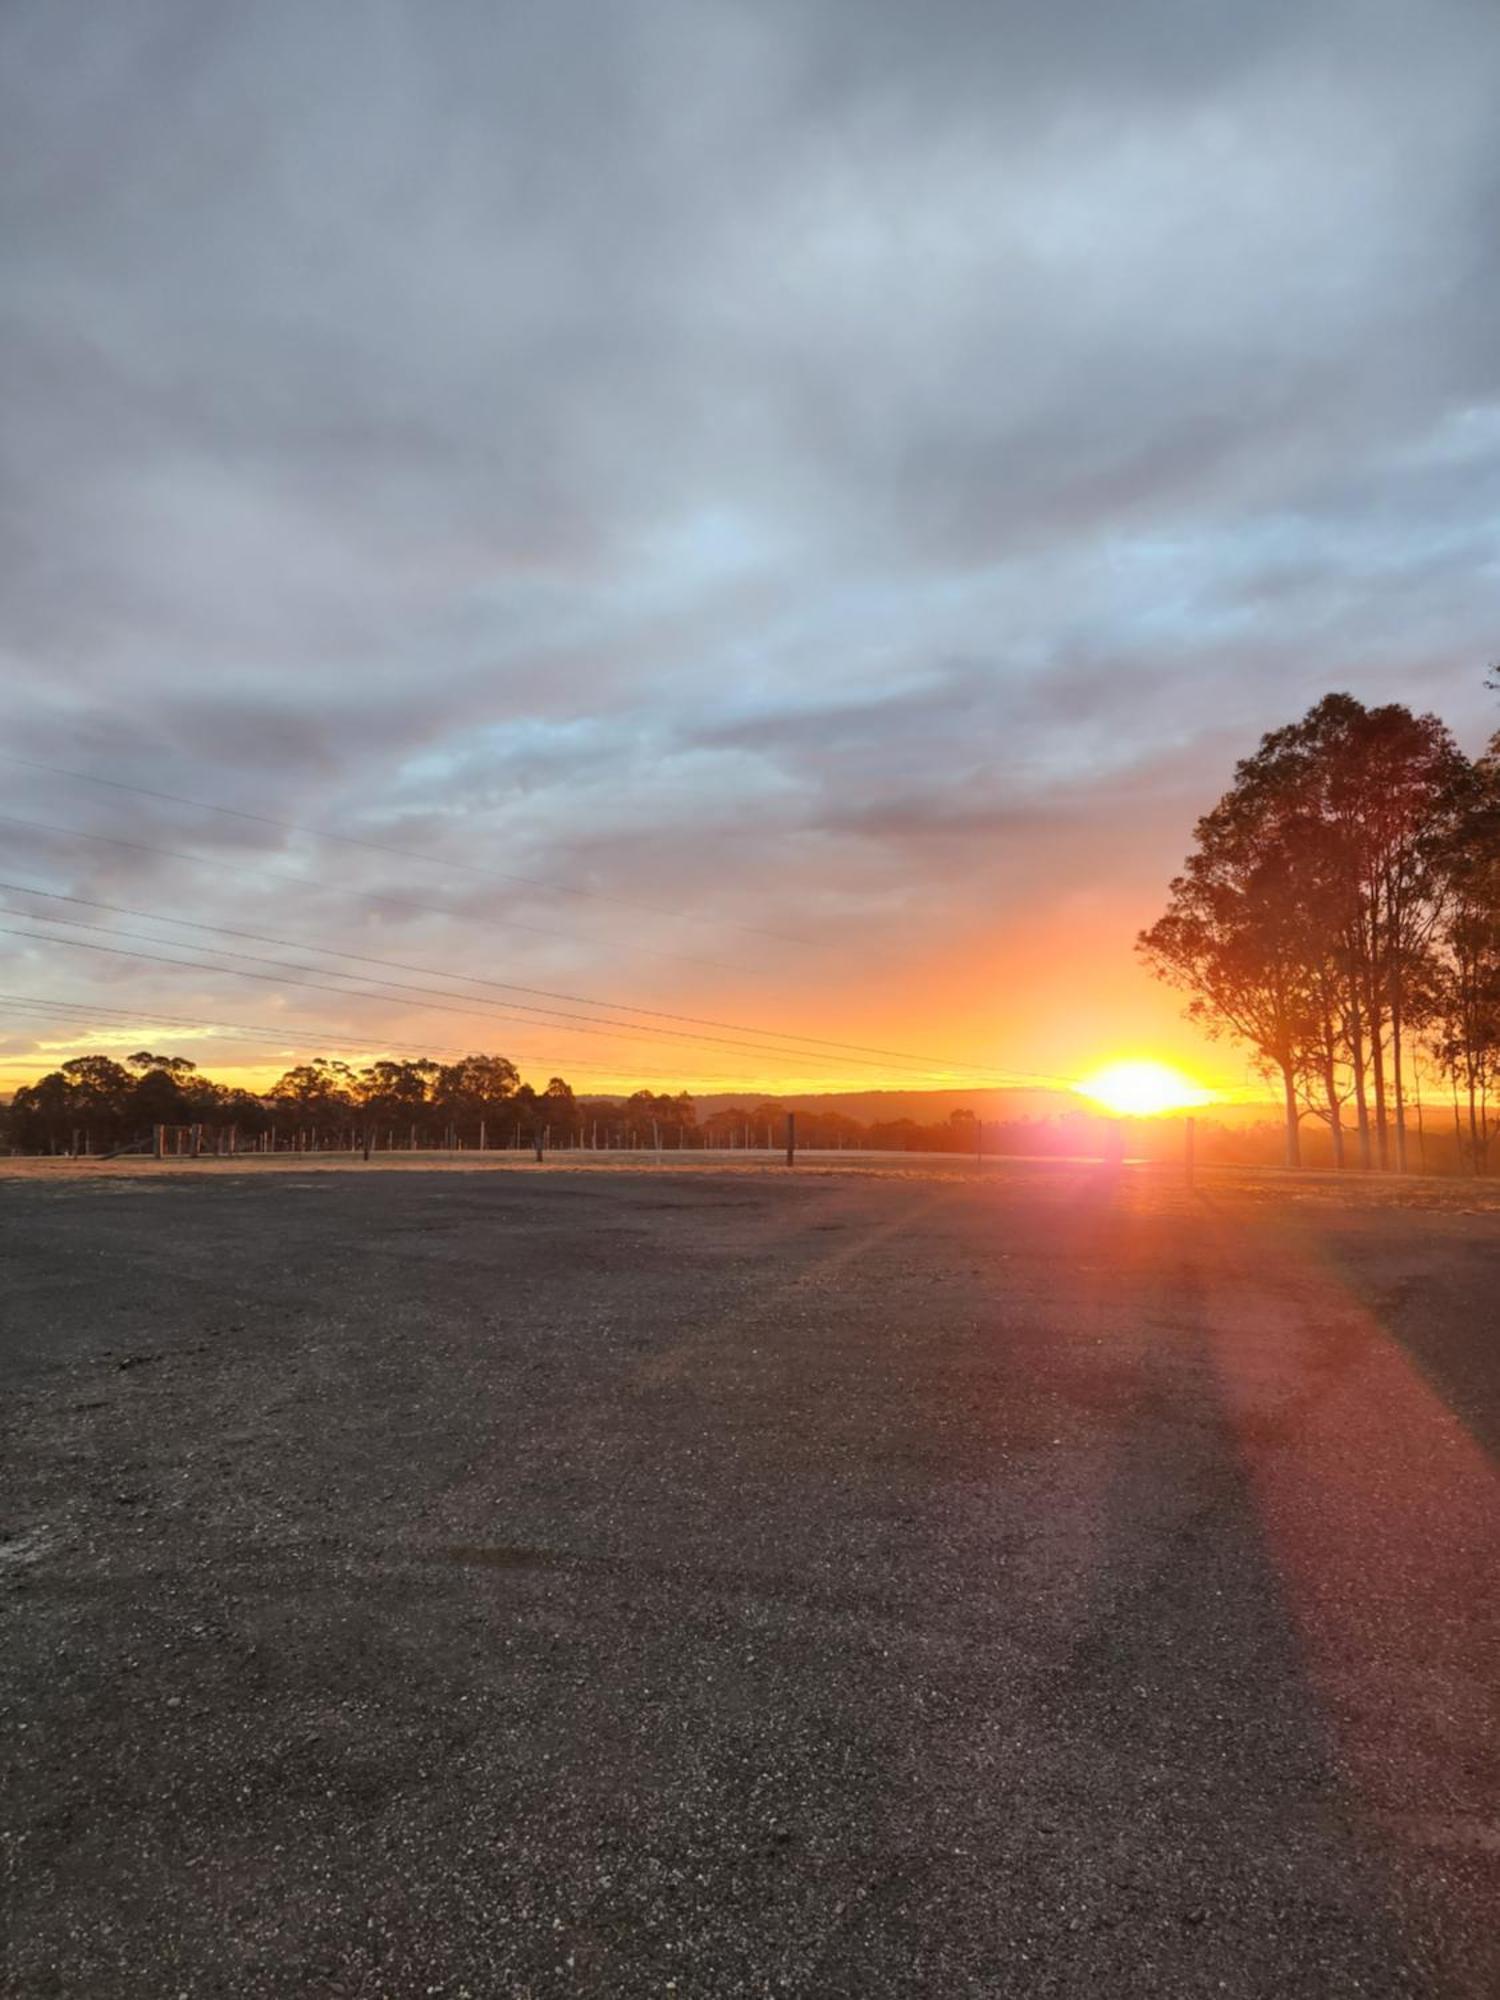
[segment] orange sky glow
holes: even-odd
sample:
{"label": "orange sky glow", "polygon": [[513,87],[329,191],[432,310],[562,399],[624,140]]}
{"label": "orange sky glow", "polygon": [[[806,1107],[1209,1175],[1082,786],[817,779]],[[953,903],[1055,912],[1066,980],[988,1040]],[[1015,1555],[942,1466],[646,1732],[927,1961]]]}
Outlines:
{"label": "orange sky glow", "polygon": [[[453,996],[454,1014],[361,1005],[343,1008],[348,1039],[312,1036],[288,1022],[285,1042],[260,1047],[217,1027],[172,1027],[149,1016],[101,1022],[39,1037],[31,1054],[2,1059],[7,1088],[79,1053],[127,1054],[143,1046],[184,1053],[222,1082],[264,1091],[291,1065],[319,1054],[361,1066],[382,1054],[407,1057],[429,1049],[442,1060],[473,1047],[511,1053],[526,1077],[539,1084],[559,1072],[578,1090],[609,1094],[683,1088],[700,1095],[938,1089],[1067,1091],[1111,1063],[1132,1059],[1169,1065],[1222,1102],[1259,1101],[1267,1094],[1238,1050],[1209,1040],[1183,1019],[1178,998],[1155,983],[1134,960],[1128,941],[1144,913],[1099,901],[1085,930],[1075,916],[1029,927],[1024,936],[951,939],[908,963],[896,957],[853,985],[804,983],[796,954],[768,980],[714,980],[707,995],[655,984],[643,1004],[724,1017],[734,1028],[703,1028],[704,1041],[659,1034],[660,1021],[629,1015],[641,1034],[498,1018],[481,1001],[471,1013]],[[232,1020],[271,1019],[229,981],[213,1014]],[[892,1051],[891,1057],[821,1053],[812,1045],[822,1040]],[[784,1034],[795,1020],[795,1046],[745,1047],[761,1034]],[[158,989],[164,1014],[184,1004]],[[318,1012],[332,1022],[342,1010],[332,1001]],[[129,1001],[117,993],[110,1003],[126,1013]]]}
{"label": "orange sky glow", "polygon": [[62,9],[22,8],[2,106],[20,175],[8,192],[1,463],[21,470],[26,497],[0,547],[0,1089],[84,1050],[181,1052],[224,1081],[261,1086],[310,1057],[509,1055],[531,1082],[739,1094],[1072,1084],[1123,1059],[1171,1064],[1229,1103],[1265,1097],[1240,1048],[1206,1040],[1132,956],[1238,758],[1332,690],[1436,710],[1471,752],[1493,731],[1494,569],[1478,506],[1500,468],[1490,300],[1494,89],[1414,7],[1388,23],[1411,114],[1393,119],[1385,87],[1279,91],[1280,63],[1247,56],[1267,10],[1233,9],[1232,58],[1201,70],[1172,31],[1160,89],[1138,34],[1059,35],[1047,81],[1009,49],[1008,10],[969,7],[947,43],[920,9],[849,9],[847,35],[825,41],[815,8],[696,9],[676,68],[671,10],[604,9],[610,32],[577,36],[564,8],[536,9],[536,35],[495,37],[484,8],[434,31],[411,61],[272,0],[180,39],[101,8],[81,65]]}

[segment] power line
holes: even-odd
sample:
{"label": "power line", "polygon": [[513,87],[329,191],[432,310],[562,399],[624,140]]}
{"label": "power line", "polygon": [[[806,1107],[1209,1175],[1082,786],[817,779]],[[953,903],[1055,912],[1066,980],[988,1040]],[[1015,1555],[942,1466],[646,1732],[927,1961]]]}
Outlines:
{"label": "power line", "polygon": [[[414,1006],[425,1010],[450,1012],[469,1019],[484,1018],[487,1011],[477,1007],[445,1006],[434,1000],[401,1000],[397,995],[302,979],[286,979],[229,966],[217,965],[197,959],[173,957],[98,944],[86,939],[70,938],[0,926],[0,934],[51,944],[106,953],[112,956],[258,981],[281,988],[300,988],[331,993],[343,997]],[[81,924],[74,921],[71,927],[101,930],[105,935],[136,937],[145,942],[161,943],[170,941],[142,938],[140,934]],[[521,1021],[522,1025],[533,1026],[542,1024],[515,1013],[505,1013],[488,1009],[489,1018]],[[572,1032],[596,1032],[608,1034],[608,1026],[601,1024],[594,1029],[568,1030]],[[248,958],[252,955],[222,951],[219,955]],[[277,961],[256,958],[255,963],[275,965]],[[40,919],[55,922],[70,922],[62,919]],[[9,914],[25,915],[30,913],[5,911]],[[296,971],[315,969],[292,967]]]}
{"label": "power line", "polygon": [[[146,1009],[113,1008],[94,1001],[59,1000],[49,996],[0,992],[0,1007],[29,1013],[39,1008],[50,1014],[67,1013],[95,1021],[109,1016],[128,1024],[139,1024],[140,1031],[165,1026],[211,1032],[224,1038],[259,1040],[280,1048],[299,1045],[344,1046],[381,1052],[398,1050],[457,1055],[472,1053],[471,1049],[433,1043],[356,1035],[321,1025],[284,1027],[188,1017]],[[530,1061],[546,1061],[537,1051],[517,1051]]]}
{"label": "power line", "polygon": [[[220,870],[258,880],[282,883],[298,889],[312,889],[386,908],[424,914],[497,931],[520,930],[574,944],[586,941],[580,935],[507,916],[500,920],[362,890],[344,888],[310,877],[174,850],[122,837],[1,813],[0,823]],[[611,950],[732,972],[741,977],[748,972],[761,977],[765,968],[636,944],[611,944]]]}
{"label": "power line", "polygon": [[[58,938],[40,930],[20,930],[0,923],[0,937],[27,938],[36,944],[62,944],[86,952],[103,952],[112,958],[129,958],[189,972],[214,972],[243,980],[255,980],[267,986],[297,986],[313,992],[329,992],[347,1000],[367,1000],[411,1006],[439,1014],[459,1014],[470,1020],[489,1017],[498,1020],[522,1020],[526,1026],[538,1026],[537,1020],[526,1020],[517,1012],[471,1006],[446,1006],[442,1000],[405,1000],[399,996],[344,986],[330,986],[326,980],[289,980],[263,972],[249,972],[237,966],[214,966],[199,958],[164,958],[160,952],[133,952],[121,946],[98,945],[87,938]],[[802,1060],[849,1062],[865,1068],[880,1068],[880,1064],[855,1056],[820,1056],[796,1050],[772,1050],[738,1042],[726,1042],[722,1036],[682,1036],[678,1030],[651,1028],[637,1024],[571,1024],[566,1019],[562,1024],[570,1034],[610,1034],[610,1026],[623,1027],[626,1040],[650,1034],[677,1034],[681,1041],[712,1042],[727,1048],[746,1048],[758,1056],[802,1056]],[[249,952],[221,951],[222,958],[245,958],[257,964],[280,965],[274,958],[258,958]],[[108,930],[99,924],[72,924],[73,930],[104,930],[105,936],[139,936],[134,932]],[[166,944],[166,938],[143,938],[149,944]],[[7,916],[27,916],[25,910],[6,910]],[[316,968],[292,966],[293,972],[307,972]],[[460,1000],[463,994],[448,994],[445,1000]],[[42,918],[42,922],[65,922],[60,918]],[[430,988],[417,987],[411,992],[430,992]],[[559,1020],[550,1020],[547,1026],[560,1026]],[[923,1076],[932,1076],[932,1070],[922,1070]],[[346,974],[346,978],[358,978],[358,974]]]}
{"label": "power line", "polygon": [[369,955],[109,903],[96,899],[0,881],[0,890],[76,905],[162,924],[257,942],[403,971],[596,1008],[608,1008],[694,1026],[721,1028],[775,1042],[803,1044],[795,1053],[806,1054],[809,1049],[841,1053],[847,1052],[949,1069],[965,1069],[984,1076],[999,1074],[982,1065],[944,1062],[913,1053],[757,1027],[746,1024],[611,1001],[438,968],[381,959]]}
{"label": "power line", "polygon": [[[444,1005],[439,998],[409,1000],[397,993],[364,990],[377,985],[398,985],[394,982],[365,980],[365,987],[329,984],[318,980],[286,979],[195,959],[172,957],[97,944],[88,940],[26,931],[0,926],[0,934],[101,952],[142,961],[248,979],[280,987],[296,987],[391,1004],[414,1006],[429,1011],[442,1011],[473,1019],[486,1017],[516,1022],[525,1026],[562,1026],[566,1032],[598,1034],[610,1039],[615,1024],[601,1022],[578,1026],[570,1025],[570,1017],[533,1019],[543,1011],[535,1008],[527,1012]],[[0,904],[0,912],[97,932],[110,937],[123,936],[150,943],[172,942],[137,933],[60,918],[37,919],[32,913],[10,911]],[[318,969],[213,947],[220,957],[239,958],[253,964],[275,966],[281,971],[304,972]],[[340,973],[333,968],[335,978],[356,979],[363,975]],[[406,990],[420,994],[432,993],[432,989],[413,987]],[[463,995],[447,995],[446,999],[463,1000]],[[665,1031],[642,1029],[637,1032],[648,1034]],[[626,1024],[626,1039],[630,1038],[630,1024]]]}
{"label": "power line", "polygon": [[[352,1036],[341,1030],[310,1029],[292,1034],[270,1027],[199,1019],[143,1010],[114,1009],[91,1002],[58,1001],[47,996],[0,993],[0,1009],[29,1013],[39,1006],[52,1014],[73,1017],[59,1023],[66,1026],[109,1025],[106,1016],[144,1030],[164,1026],[210,1032],[220,1039],[242,1039],[260,1042],[286,1053],[288,1043],[363,1050],[381,1053],[406,1050],[424,1055],[447,1055],[459,1058],[475,1053],[472,1047]],[[514,1050],[513,1058],[549,1068],[559,1058],[531,1050]],[[677,1072],[630,1066],[630,1075],[676,1080]],[[731,1074],[697,1070],[696,1074],[711,1081],[732,1083],[739,1080]],[[23,1060],[29,1065],[34,1057],[5,1063],[4,1067],[16,1067]]]}
{"label": "power line", "polygon": [[[382,1052],[404,1050],[461,1057],[475,1052],[471,1047],[349,1035],[343,1028],[295,1027],[291,1031],[267,1024],[250,1024],[179,1016],[153,1010],[112,1008],[92,1001],[68,1001],[49,996],[0,991],[0,1009],[29,1012],[36,1008],[83,1017],[78,1026],[103,1015],[125,1022],[179,1027],[218,1033],[224,1038],[251,1038],[284,1049],[287,1042],[362,1049]],[[513,1050],[514,1058],[547,1066],[573,1059],[529,1050]],[[698,1077],[746,1088],[739,1074],[694,1070]],[[651,1076],[677,1081],[680,1072],[652,1070],[631,1063],[630,1074],[643,1080]],[[1056,1092],[1071,1092],[1081,1080],[1052,1076],[1047,1085]],[[1040,1073],[1017,1072],[1035,1087]],[[42,942],[84,944],[82,940],[43,938]],[[1225,1092],[1237,1086],[1222,1082],[1208,1087]],[[1015,1086],[1000,1085],[947,1087],[1002,1089]],[[193,966],[193,961],[161,960],[162,963]],[[345,997],[381,998],[380,994],[345,994]],[[193,968],[227,972],[230,968],[204,966]],[[142,958],[147,955],[125,952],[119,955]],[[17,1062],[0,1063],[3,1067],[17,1067]],[[25,936],[40,934],[0,933]]]}
{"label": "power line", "polygon": [[605,891],[588,889],[430,855],[388,844],[311,827],[265,815],[60,767],[0,750],[0,757],[17,765],[73,780],[209,812],[313,839],[325,840],[436,866],[459,869],[485,880],[502,880],[577,898],[611,902],[642,912],[700,924],[714,924],[805,947],[811,942],[774,930],[729,919],[705,917],[693,912],[674,911]]}
{"label": "power line", "polygon": [[[499,923],[466,913],[335,885],[314,878],[261,869],[86,830],[0,813],[0,825],[11,825],[212,868],[216,868],[254,880],[279,882],[301,890],[311,889],[377,906],[439,917],[446,921],[503,932],[507,928],[519,928],[577,943],[571,934],[507,919]],[[933,1059],[933,1067],[947,1071],[966,1069],[997,1080],[995,1087],[1032,1083],[1045,1087],[1067,1087],[1069,1080],[1045,1073],[992,1069],[982,1065]],[[925,1063],[930,1059],[864,1045],[831,1041],[774,1030],[748,1029],[744,1031],[776,1039],[816,1044],[831,1049],[847,1048],[870,1054],[889,1055],[892,1059]],[[727,961],[706,959],[644,947],[620,947],[643,954],[743,974],[747,970],[761,975],[765,969],[758,966],[746,968]],[[698,1021],[705,1025],[736,1027],[740,1025],[641,1007],[633,1003],[598,1001],[578,996],[582,1004],[601,1006],[614,1005],[627,1012],[654,1014],[660,1018]],[[162,916],[153,920],[177,924],[186,921]],[[56,892],[25,890],[28,894],[51,895]],[[437,975],[468,979],[468,974]],[[224,928],[197,924],[194,928],[217,929]],[[513,990],[546,991],[518,987]],[[318,950],[322,948],[302,946],[297,948]]]}
{"label": "power line", "polygon": [[[866,1055],[920,1069],[924,1075],[962,1071],[986,1080],[986,1087],[1001,1088],[1028,1085],[1069,1088],[1073,1080],[1046,1073],[994,1069],[969,1062],[929,1058],[868,1045],[754,1027],[710,1017],[701,1017],[619,1001],[609,1001],[457,972],[384,960],[364,954],[286,940],[273,936],[149,912],[22,885],[10,885],[17,893],[73,903],[114,913],[138,916],[151,922],[241,938],[397,970],[406,970],[505,992],[530,993],[542,998],[565,1000],[592,1008],[613,1007],[624,1012],[648,1015],[654,1019],[710,1027],[721,1027],[760,1038],[756,1042],[724,1041],[722,1037],[681,1033],[673,1030],[652,1028],[641,1022],[602,1022],[632,1035],[677,1033],[677,1038],[743,1048],[761,1056],[796,1057],[805,1061],[858,1062],[860,1067],[877,1066],[859,1059]],[[179,860],[194,866],[217,867],[254,878],[279,881],[301,889],[316,889],[386,907],[409,910],[493,929],[520,928],[577,942],[576,937],[510,918],[499,924],[459,912],[319,882],[314,878],[246,867],[218,859],[166,849],[118,836],[110,836],[0,813],[0,823]],[[483,878],[486,872],[463,862],[446,863],[442,859],[349,836],[332,834],[259,815],[73,771],[0,750],[0,757],[23,766],[115,789],[227,815],[318,838],[324,838],[440,865],[454,865]],[[508,1018],[537,1015],[570,1032],[591,1032],[584,1018],[515,1003],[522,1012]],[[405,982],[373,978],[330,968],[336,978],[363,980],[364,986],[384,985],[413,993],[432,993],[432,989],[407,986]],[[386,998],[390,996],[344,987],[326,986],[324,990],[349,997]],[[223,957],[239,957],[253,963],[283,964],[219,947],[207,947]],[[235,969],[176,959],[158,959],[161,964],[193,965],[198,970],[231,971]],[[142,937],[137,933],[108,931],[106,927],[85,925],[66,919],[42,919],[53,922],[68,922],[72,928],[106,929],[106,934]],[[685,962],[709,964],[740,972],[746,969],[719,961],[690,959]],[[683,954],[657,952],[648,947],[634,947],[656,956],[686,958]],[[324,969],[293,964],[285,969],[304,972]],[[38,941],[80,943],[70,939],[49,939],[37,933]],[[785,1043],[785,1048],[768,1047],[766,1043]],[[461,999],[468,996],[445,994],[447,999]],[[154,943],[167,941],[150,938],[141,940]]]}

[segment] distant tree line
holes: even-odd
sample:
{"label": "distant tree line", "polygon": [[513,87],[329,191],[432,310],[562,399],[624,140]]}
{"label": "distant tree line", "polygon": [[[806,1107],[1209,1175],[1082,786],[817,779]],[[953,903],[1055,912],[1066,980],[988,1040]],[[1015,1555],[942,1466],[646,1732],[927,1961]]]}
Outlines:
{"label": "distant tree line", "polygon": [[16,1092],[8,1111],[11,1146],[26,1152],[105,1151],[146,1143],[157,1126],[200,1129],[215,1139],[232,1130],[246,1144],[274,1141],[277,1146],[345,1145],[372,1133],[381,1145],[478,1144],[481,1132],[496,1147],[549,1130],[559,1141],[576,1133],[580,1112],[568,1083],[554,1076],[541,1092],[521,1079],[515,1065],[502,1055],[474,1054],[456,1062],[379,1060],[360,1070],[342,1061],[321,1058],[288,1070],[265,1094],[257,1094],[215,1082],[185,1058],[140,1050],[121,1064],[101,1055],[80,1056]]}
{"label": "distant tree line", "polygon": [[[218,1084],[185,1058],[140,1051],[121,1064],[95,1054],[75,1058],[0,1104],[0,1143],[25,1154],[96,1155],[151,1148],[158,1125],[174,1135],[169,1151],[308,1151],[395,1151],[529,1147],[539,1139],[550,1149],[743,1151],[785,1148],[789,1106],[762,1097],[704,1112],[689,1094],[638,1091],[620,1100],[576,1096],[561,1078],[537,1092],[503,1056],[476,1055],[452,1066],[430,1061],[372,1063],[362,1070],[327,1058],[292,1068],[264,1095]],[[983,1121],[963,1107],[929,1123],[902,1116],[864,1122],[827,1107],[796,1109],[799,1148],[960,1156],[1096,1159],[1128,1156],[1178,1161],[1181,1131],[1172,1120],[1122,1121],[1082,1107],[1045,1115]],[[1275,1156],[1279,1131],[1263,1122],[1226,1124],[1197,1116],[1197,1157],[1205,1163],[1260,1165]],[[1468,1147],[1430,1129],[1423,1137],[1420,1163],[1436,1172],[1464,1171]],[[1333,1164],[1325,1129],[1308,1151],[1319,1166]]]}
{"label": "distant tree line", "polygon": [[[638,1091],[623,1099],[578,1097],[566,1081],[555,1076],[538,1092],[503,1055],[475,1054],[455,1063],[385,1059],[361,1068],[323,1057],[290,1069],[263,1095],[216,1083],[187,1058],[140,1050],[121,1063],[100,1055],[82,1055],[16,1092],[8,1109],[0,1105],[8,1143],[21,1153],[100,1154],[148,1146],[157,1127],[199,1134],[205,1149],[216,1153],[231,1132],[239,1150],[347,1150],[370,1141],[373,1150],[502,1149],[542,1142],[554,1149],[696,1148],[702,1150],[782,1149],[787,1142],[788,1106],[764,1097],[702,1113],[691,1094]],[[1007,1133],[1016,1150],[1045,1152],[1090,1144],[1079,1132],[1097,1122],[1086,1115],[981,1128],[973,1112],[961,1108],[931,1125],[901,1117],[866,1124],[833,1109],[798,1111],[798,1141],[805,1147],[960,1153],[997,1148]]]}
{"label": "distant tree line", "polygon": [[1456,1154],[1468,1172],[1487,1172],[1500,1118],[1500,733],[1477,760],[1467,759],[1440,718],[1395,704],[1369,708],[1347,694],[1329,694],[1299,721],[1272,732],[1236,767],[1232,786],[1199,824],[1183,873],[1171,884],[1167,910],[1137,941],[1155,973],[1191,994],[1187,1013],[1214,1035],[1228,1034],[1247,1044],[1283,1102],[1286,1163],[1302,1164],[1302,1122],[1311,1116],[1327,1128],[1333,1165],[1408,1169],[1435,1116],[1452,1120]]}
{"label": "distant tree line", "polygon": [[[1202,819],[1163,914],[1137,941],[1154,972],[1189,993],[1188,1015],[1213,1034],[1239,1038],[1279,1091],[1287,1164],[1304,1163],[1304,1120],[1318,1121],[1331,1165],[1406,1169],[1444,1157],[1465,1172],[1488,1172],[1500,1133],[1500,733],[1471,761],[1438,717],[1332,693],[1237,764],[1230,789]],[[622,1101],[581,1099],[557,1076],[538,1092],[505,1056],[477,1053],[455,1062],[379,1060],[361,1068],[326,1058],[293,1067],[263,1096],[213,1082],[184,1057],[139,1050],[122,1064],[101,1055],[80,1056],[18,1091],[2,1113],[9,1145],[22,1152],[102,1152],[143,1144],[157,1126],[193,1129],[253,1146],[501,1147],[541,1140],[553,1146],[777,1147],[785,1143],[787,1108],[769,1099],[699,1115],[691,1095],[640,1091]],[[986,1139],[969,1111],[928,1126],[905,1118],[870,1125],[827,1111],[797,1113],[801,1144],[954,1153],[977,1150]],[[1049,1152],[1090,1143],[1075,1119],[986,1127],[992,1151]],[[1451,1134],[1438,1139],[1431,1126],[1451,1115]]]}

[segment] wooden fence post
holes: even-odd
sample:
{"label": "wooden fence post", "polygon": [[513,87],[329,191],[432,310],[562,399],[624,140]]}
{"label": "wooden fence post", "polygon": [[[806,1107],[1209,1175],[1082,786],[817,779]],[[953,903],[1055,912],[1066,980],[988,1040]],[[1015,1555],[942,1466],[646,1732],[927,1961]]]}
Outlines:
{"label": "wooden fence post", "polygon": [[787,1112],[787,1123],[786,1164],[790,1167],[795,1165],[796,1139],[796,1112]]}

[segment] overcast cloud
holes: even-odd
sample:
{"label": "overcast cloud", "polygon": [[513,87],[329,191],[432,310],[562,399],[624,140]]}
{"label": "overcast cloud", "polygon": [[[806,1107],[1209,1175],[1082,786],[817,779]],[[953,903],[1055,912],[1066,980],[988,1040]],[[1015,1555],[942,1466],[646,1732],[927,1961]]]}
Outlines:
{"label": "overcast cloud", "polygon": [[[1128,947],[1237,754],[1331,687],[1439,708],[1474,748],[1495,722],[1482,672],[1500,650],[1499,12],[1489,0],[1015,5],[976,0],[308,7],[10,2],[0,15],[0,750],[380,844],[357,849],[0,763],[0,812],[138,844],[127,848],[0,822],[5,881],[421,963],[1047,1071],[1173,1029],[1175,1006],[1132,971]],[[590,1041],[0,937],[4,991],[212,1018],[407,1040],[513,1046],[581,1074],[771,1074],[734,1050]],[[0,1025],[12,1083],[65,1032],[45,1006],[8,1004]],[[231,874],[145,848],[233,862]]]}

